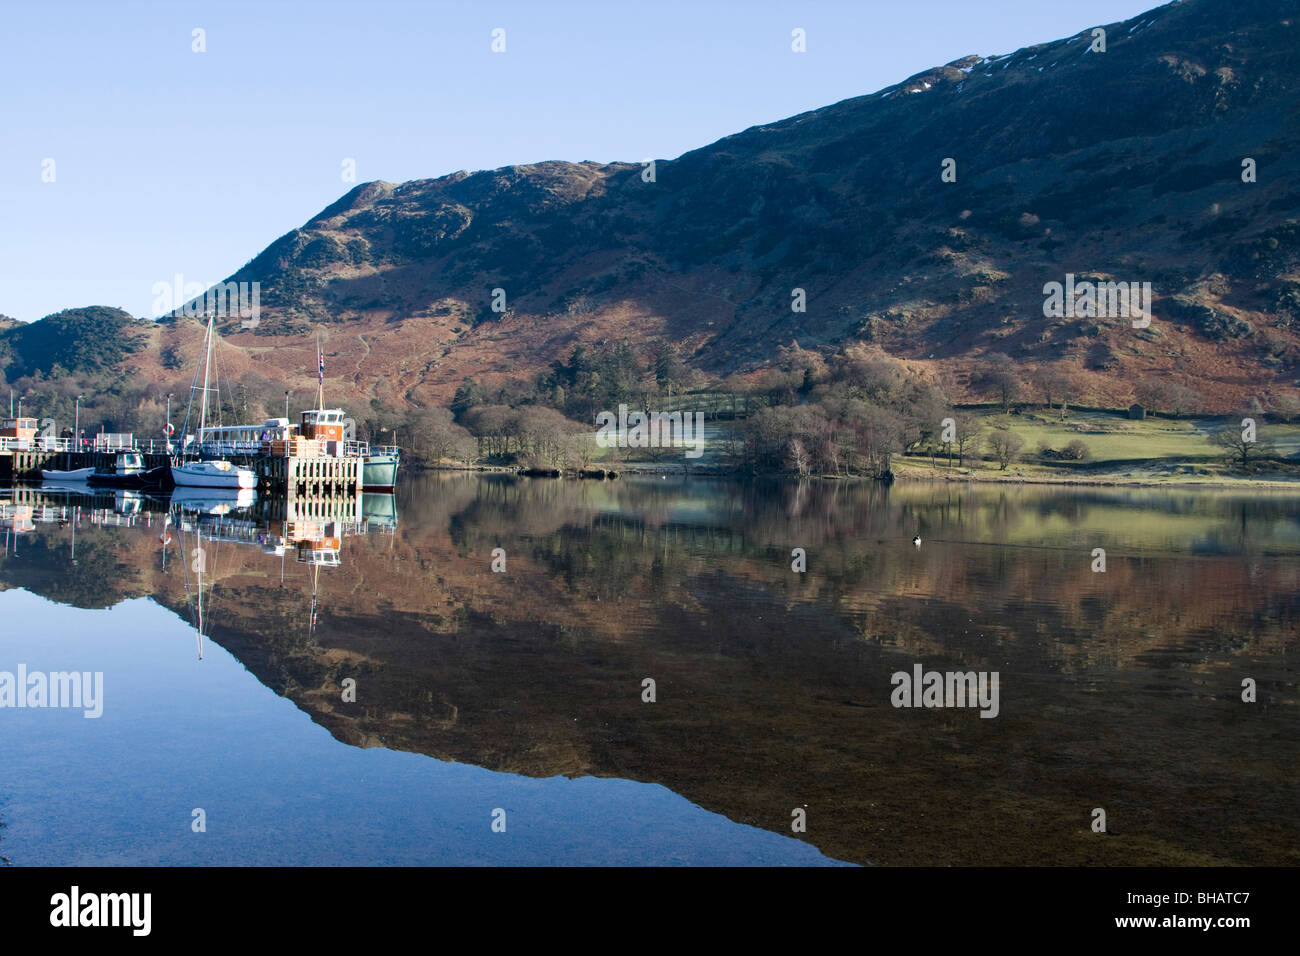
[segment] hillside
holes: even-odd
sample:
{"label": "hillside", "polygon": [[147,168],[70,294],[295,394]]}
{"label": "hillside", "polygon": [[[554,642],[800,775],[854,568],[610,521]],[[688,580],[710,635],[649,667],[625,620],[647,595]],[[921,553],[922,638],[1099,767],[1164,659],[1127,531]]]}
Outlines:
{"label": "hillside", "polygon": [[[988,353],[1008,353],[1027,379],[1044,368],[1071,377],[1082,402],[1115,406],[1133,400],[1135,383],[1162,376],[1195,386],[1210,413],[1238,409],[1257,397],[1266,408],[1296,385],[1300,291],[1300,18],[1288,0],[1185,0],[1106,28],[1106,51],[1094,52],[1091,26],[1070,37],[998,56],[973,55],[922,72],[886,89],[742,132],[656,165],[649,183],[640,163],[542,163],[407,182],[362,184],[261,252],[229,279],[261,283],[262,316],[255,330],[225,319],[230,371],[309,390],[315,382],[315,329],[325,338],[327,390],[340,399],[375,400],[395,408],[447,403],[466,376],[487,384],[532,377],[581,343],[627,340],[642,348],[669,341],[686,363],[714,377],[761,368],[784,345],[831,351],[859,341],[879,345],[966,399],[971,366]],[[1043,285],[1067,275],[1153,285],[1153,322],[1139,331],[1125,318],[1045,318]],[[197,321],[177,318],[157,329],[149,356],[132,356],[132,368],[153,381],[171,380],[190,359]],[[505,290],[507,312],[491,310],[494,288]],[[793,289],[806,292],[806,312],[791,311]],[[940,180],[946,158],[956,160],[956,182]],[[1255,182],[1242,181],[1245,158],[1255,160]]]}
{"label": "hillside", "polygon": [[9,382],[23,376],[54,377],[70,374],[98,374],[112,371],[127,356],[141,349],[150,329],[121,309],[99,306],[67,309],[31,323],[20,322],[0,316],[0,368]]}

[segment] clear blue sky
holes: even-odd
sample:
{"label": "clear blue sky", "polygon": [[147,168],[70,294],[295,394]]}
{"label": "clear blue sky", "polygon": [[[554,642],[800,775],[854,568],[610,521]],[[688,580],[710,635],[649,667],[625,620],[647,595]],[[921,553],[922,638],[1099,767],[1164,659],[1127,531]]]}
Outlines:
{"label": "clear blue sky", "polygon": [[[341,179],[344,158],[355,159],[357,182],[381,179],[396,182],[547,159],[613,161],[670,158],[739,130],[870,92],[969,53],[998,54],[1131,17],[1157,4],[1155,0],[965,0],[748,2],[712,0],[537,0],[533,2],[247,2],[0,0],[0,312],[29,321],[63,308],[102,303],[151,316],[154,284],[182,274],[187,282],[216,283],[353,186]],[[791,30],[807,32],[807,53],[791,53]],[[506,30],[506,53],[491,53],[491,31]],[[192,52],[194,28],[206,30],[206,53]],[[45,159],[54,159],[54,183],[41,182]]]}

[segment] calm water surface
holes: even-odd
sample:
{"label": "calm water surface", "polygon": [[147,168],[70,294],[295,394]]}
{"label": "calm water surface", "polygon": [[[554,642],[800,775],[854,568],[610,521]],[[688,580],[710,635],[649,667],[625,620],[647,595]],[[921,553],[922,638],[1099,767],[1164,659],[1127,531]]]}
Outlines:
{"label": "calm water surface", "polygon": [[[14,864],[637,864],[1293,864],[1300,860],[1296,645],[1300,606],[1300,498],[1191,491],[742,482],[674,477],[586,482],[436,474],[413,477],[394,498],[369,496],[355,521],[284,523],[268,501],[249,507],[19,489],[6,494],[0,581],[0,671],[103,671],[103,717],[87,720],[80,710],[0,708],[0,854]],[[999,716],[982,720],[977,709],[894,709],[890,675],[913,669],[999,672]],[[1091,832],[1093,808],[1106,809],[1107,834]],[[807,572],[791,571],[793,548],[806,550]],[[1241,701],[1243,679],[1256,682],[1257,702]],[[1095,548],[1105,549],[1106,572],[1093,572]],[[505,572],[491,571],[495,548],[504,549]],[[206,815],[206,833],[192,830],[195,809]],[[655,702],[643,701],[644,679],[655,681]]]}

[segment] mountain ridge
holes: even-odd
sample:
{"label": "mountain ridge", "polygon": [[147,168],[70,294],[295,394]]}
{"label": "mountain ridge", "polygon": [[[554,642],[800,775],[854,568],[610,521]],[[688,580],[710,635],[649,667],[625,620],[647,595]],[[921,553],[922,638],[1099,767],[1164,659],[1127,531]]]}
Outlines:
{"label": "mountain ridge", "polygon": [[[990,353],[1010,354],[1027,378],[1046,368],[1073,377],[1082,400],[1114,406],[1131,399],[1136,378],[1179,377],[1197,385],[1207,411],[1228,411],[1293,390],[1300,361],[1300,187],[1300,135],[1285,117],[1300,115],[1300,59],[1294,3],[1252,0],[1230,6],[1183,0],[1106,27],[1106,52],[1093,50],[1093,29],[998,56],[968,55],[876,91],[747,129],[655,164],[548,161],[396,183],[357,184],[307,222],[279,237],[227,280],[260,283],[262,312],[257,329],[227,317],[221,331],[242,356],[234,364],[303,388],[315,382],[314,351],[301,345],[316,330],[324,337],[329,391],[400,408],[447,403],[466,377],[491,385],[534,377],[579,346],[626,339],[644,350],[664,341],[710,378],[759,374],[790,344],[827,351],[863,344],[882,348],[966,400],[972,369]],[[1069,273],[1081,279],[1151,281],[1155,298],[1153,327],[1136,333],[1123,317],[1047,318],[1043,313],[1043,286]],[[162,324],[153,352],[176,351],[189,320]],[[134,353],[137,372],[156,379],[166,373]],[[1258,182],[1242,182],[1244,158],[1257,163]],[[955,161],[956,182],[941,179],[946,159]],[[505,312],[493,311],[494,289],[504,290]],[[806,312],[791,310],[795,290],[803,290]]]}

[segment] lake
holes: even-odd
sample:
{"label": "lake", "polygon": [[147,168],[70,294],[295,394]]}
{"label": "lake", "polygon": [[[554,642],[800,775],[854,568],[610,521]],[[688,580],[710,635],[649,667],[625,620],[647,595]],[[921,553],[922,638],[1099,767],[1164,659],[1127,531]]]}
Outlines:
{"label": "lake", "polygon": [[[366,496],[357,515],[286,521],[270,502],[172,502],[123,493],[92,496],[28,488],[7,492],[0,577],[0,672],[103,674],[99,717],[74,707],[0,706],[0,855],[13,864],[176,864],[1286,865],[1300,858],[1300,742],[1296,658],[1300,600],[1300,497],[1206,491],[912,483],[753,481],[650,476],[586,482],[438,472],[407,477],[395,496]],[[972,676],[970,700],[943,696],[899,707],[899,685],[931,672]],[[995,706],[976,706],[974,677],[996,679]]]}

